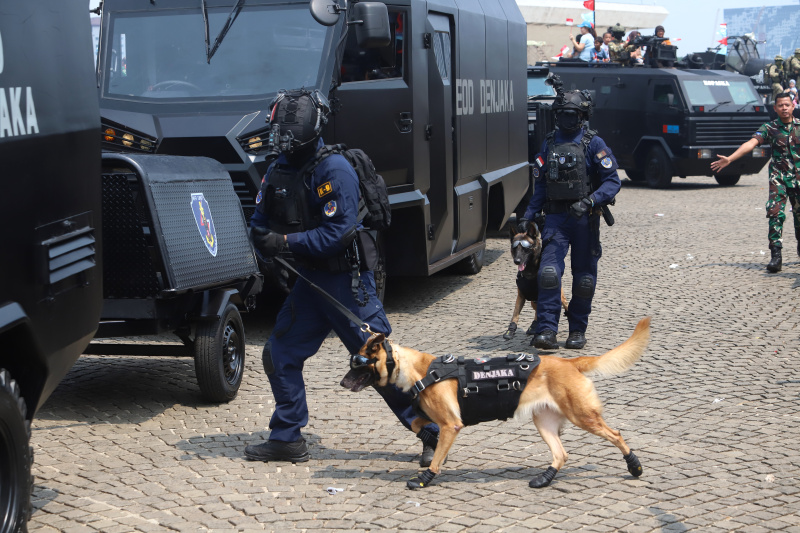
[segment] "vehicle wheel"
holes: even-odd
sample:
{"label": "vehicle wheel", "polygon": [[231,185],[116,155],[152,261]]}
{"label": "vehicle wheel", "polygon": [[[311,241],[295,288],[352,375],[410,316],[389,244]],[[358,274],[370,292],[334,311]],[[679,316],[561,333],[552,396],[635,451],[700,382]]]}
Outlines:
{"label": "vehicle wheel", "polygon": [[17,532],[26,532],[30,511],[30,500],[33,483],[31,473],[33,452],[30,446],[30,424],[26,417],[26,406],[16,382],[5,369],[0,369],[0,531]]}
{"label": "vehicle wheel", "polygon": [[672,179],[671,164],[664,150],[659,146],[655,146],[650,149],[647,155],[644,168],[644,176],[647,183],[651,188],[665,189],[669,187]]}
{"label": "vehicle wheel", "polygon": [[198,323],[194,346],[195,350],[195,368],[199,385],[203,398],[211,402],[227,402],[235,398],[242,381],[245,359],[245,337],[243,323],[238,310],[234,304],[228,303],[220,319]]}
{"label": "vehicle wheel", "polygon": [[741,175],[729,175],[723,176],[715,175],[714,177],[719,185],[724,187],[736,185],[740,179]]}
{"label": "vehicle wheel", "polygon": [[470,255],[456,264],[456,269],[458,273],[466,275],[473,275],[477,274],[481,271],[483,264],[483,260],[485,249],[481,249],[481,250]]}
{"label": "vehicle wheel", "polygon": [[645,177],[644,172],[639,170],[625,170],[626,175],[631,181],[635,182],[639,182],[644,181]]}

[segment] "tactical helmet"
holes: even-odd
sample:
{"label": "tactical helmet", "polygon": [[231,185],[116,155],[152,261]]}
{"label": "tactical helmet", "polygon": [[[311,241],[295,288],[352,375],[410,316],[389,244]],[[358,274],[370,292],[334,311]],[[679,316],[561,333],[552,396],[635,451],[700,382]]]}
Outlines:
{"label": "tactical helmet", "polygon": [[608,29],[613,34],[619,33],[624,35],[626,29],[618,23],[616,25]]}
{"label": "tactical helmet", "polygon": [[795,55],[800,55],[800,48],[796,48],[794,52]]}
{"label": "tactical helmet", "polygon": [[565,110],[574,110],[580,112],[586,120],[591,117],[593,112],[593,101],[590,93],[586,90],[572,90],[561,93],[552,104],[552,108],[555,113]]}
{"label": "tactical helmet", "polygon": [[780,55],[776,55],[774,59],[775,62],[781,62],[783,61],[783,57]]}
{"label": "tactical helmet", "polygon": [[280,90],[270,105],[270,114],[269,123],[274,128],[276,124],[279,128],[279,143],[281,152],[292,153],[314,142],[321,134],[322,129],[327,122],[330,109],[327,99],[317,90],[311,91],[304,89],[290,91]]}

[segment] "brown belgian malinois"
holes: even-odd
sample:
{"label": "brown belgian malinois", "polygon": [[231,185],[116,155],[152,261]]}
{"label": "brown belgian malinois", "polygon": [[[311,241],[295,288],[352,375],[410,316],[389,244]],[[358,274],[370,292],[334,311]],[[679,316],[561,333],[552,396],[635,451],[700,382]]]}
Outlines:
{"label": "brown belgian malinois", "polygon": [[[611,375],[625,372],[640,358],[648,343],[650,331],[650,316],[639,321],[631,337],[617,347],[600,356],[588,356],[566,359],[553,356],[541,356],[539,364],[529,374],[513,414],[514,418],[521,420],[532,418],[541,436],[550,449],[553,457],[552,465],[528,484],[535,489],[549,485],[568,457],[559,436],[564,422],[568,420],[578,427],[607,440],[620,449],[631,474],[636,477],[642,474],[641,463],[619,433],[607,425],[601,416],[602,404],[591,380],[587,375]],[[437,358],[433,355],[398,345],[387,340],[383,334],[373,334],[364,346],[351,359],[351,369],[340,384],[356,393],[371,385],[385,386],[391,382],[407,393],[428,375],[430,366]],[[439,425],[440,431],[434,457],[429,469],[408,481],[407,486],[413,489],[426,487],[441,470],[441,466],[460,430],[464,427],[458,396],[461,392],[458,379],[441,379],[418,392],[419,407],[428,417],[418,417],[412,423],[412,430],[416,433],[432,421]]]}

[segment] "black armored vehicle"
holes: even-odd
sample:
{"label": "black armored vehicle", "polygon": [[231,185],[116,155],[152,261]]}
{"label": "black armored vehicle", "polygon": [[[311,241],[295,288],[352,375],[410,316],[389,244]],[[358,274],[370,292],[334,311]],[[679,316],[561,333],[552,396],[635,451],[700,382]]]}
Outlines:
{"label": "black armored vehicle", "polygon": [[712,174],[710,164],[718,154],[730,155],[764,123],[770,120],[765,104],[754,88],[749,77],[724,70],[635,67],[627,67],[612,63],[559,63],[546,64],[563,80],[565,90],[586,89],[591,90],[596,104],[591,124],[613,150],[619,164],[632,181],[644,181],[653,188],[668,188],[673,177],[713,176],[721,186],[735,185],[743,174],[757,174],[770,159],[769,148],[760,147],[727,167],[720,174]]}
{"label": "black armored vehicle", "polygon": [[101,212],[99,114],[93,71],[90,28],[85,4],[55,0],[0,0],[0,161],[0,218],[4,245],[0,254],[0,298],[0,532],[25,531],[30,508],[32,450],[29,444],[31,420],[85,348],[97,330],[102,304]]}
{"label": "black armored vehicle", "polygon": [[429,3],[424,0],[351,3],[315,0],[310,6],[308,0],[174,0],[167,3],[142,0],[107,0],[103,1],[98,76],[100,103],[105,151],[211,157],[226,168],[247,217],[252,214],[262,178],[273,156],[266,148],[268,105],[279,89],[316,88],[330,99],[333,113],[322,135],[327,144],[340,143],[366,151],[389,187],[393,224],[383,237],[386,271],[396,275],[428,275],[459,262],[465,272],[480,271],[487,228],[500,228],[513,211],[528,187],[525,94],[525,22],[514,0],[478,0],[464,4]]}

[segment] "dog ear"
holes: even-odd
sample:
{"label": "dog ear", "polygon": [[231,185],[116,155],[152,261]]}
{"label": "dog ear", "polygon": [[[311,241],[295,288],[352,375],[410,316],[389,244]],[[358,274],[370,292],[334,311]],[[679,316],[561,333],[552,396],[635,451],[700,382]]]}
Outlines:
{"label": "dog ear", "polygon": [[384,334],[380,333],[374,333],[367,342],[365,348],[366,353],[370,354],[378,350],[385,339]]}
{"label": "dog ear", "polygon": [[535,238],[536,236],[540,234],[540,231],[537,224],[535,222],[531,222],[529,226],[527,231],[528,235]]}
{"label": "dog ear", "polygon": [[513,224],[509,224],[509,229],[510,237],[513,241],[513,239],[516,235],[516,226]]}

